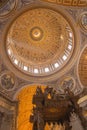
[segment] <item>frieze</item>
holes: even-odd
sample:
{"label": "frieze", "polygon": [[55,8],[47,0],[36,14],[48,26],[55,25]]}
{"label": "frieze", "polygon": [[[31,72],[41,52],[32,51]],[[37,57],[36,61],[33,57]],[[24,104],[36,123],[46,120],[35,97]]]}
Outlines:
{"label": "frieze", "polygon": [[75,6],[84,7],[85,6],[86,8],[87,4],[87,0],[42,0],[40,1],[48,2],[60,5],[67,6]]}

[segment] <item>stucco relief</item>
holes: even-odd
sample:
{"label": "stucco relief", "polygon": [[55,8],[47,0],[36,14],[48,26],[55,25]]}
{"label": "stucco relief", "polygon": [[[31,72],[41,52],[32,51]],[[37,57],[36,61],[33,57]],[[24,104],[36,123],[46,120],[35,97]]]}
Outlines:
{"label": "stucco relief", "polygon": [[87,11],[84,12],[83,11],[79,17],[79,23],[84,32],[86,32],[87,35]]}
{"label": "stucco relief", "polygon": [[0,19],[3,18],[8,18],[8,17],[10,14],[11,13],[15,10],[17,6],[18,0],[11,0],[7,1],[7,3],[1,8],[0,9]]}
{"label": "stucco relief", "polygon": [[[0,78],[0,82],[2,86],[0,89],[0,90],[2,93],[1,88],[4,90],[6,90],[5,92],[7,92],[7,97],[9,97],[9,96],[13,98],[14,94],[24,87],[27,85],[25,84],[30,84],[31,81],[32,83],[35,82],[35,83],[38,82],[47,82],[48,79],[50,83],[50,85],[52,85],[55,89],[55,86],[51,83],[53,83],[49,77],[46,81],[45,80],[44,78],[44,80],[40,79],[42,80],[35,80],[35,77],[34,77],[31,79],[29,79],[30,77],[27,79],[30,80],[30,82],[29,82],[27,81],[26,80],[27,78],[25,76],[25,80],[25,81],[21,79],[24,78],[21,74],[20,79],[18,79],[18,82],[16,87],[15,84],[15,79],[13,75],[13,74],[5,72],[4,74],[4,70],[6,70],[5,65],[1,66],[2,59],[0,59],[0,72],[2,71],[3,73],[0,73]],[[2,19],[3,17],[5,21],[6,19],[4,18],[9,18],[8,16],[13,13],[10,12],[12,12],[17,8],[13,8],[16,7],[13,0],[12,0],[13,2],[14,3],[9,3],[7,7],[7,5],[3,6],[3,7],[0,11],[1,11],[0,16],[0,37],[2,37],[2,33],[5,28],[4,29],[6,22],[5,24]],[[74,91],[75,90],[76,92],[76,90],[81,92],[80,89],[80,87],[77,80],[75,79],[76,77],[73,79],[71,76],[70,79],[66,77],[64,79],[62,78],[61,77],[62,83],[60,84],[58,84],[59,86],[57,86],[58,92],[64,92],[62,91],[65,86],[69,87],[70,88]],[[32,40],[39,40],[39,37],[41,41],[42,36],[41,38],[42,31],[38,30],[37,31],[37,27],[35,30],[31,31],[32,35],[31,36]],[[35,0],[18,0],[21,1],[22,5],[27,5],[33,1]],[[77,15],[77,12],[76,11],[71,9],[70,12],[71,16],[76,19]],[[81,24],[83,25],[80,27],[87,29],[86,24],[86,18],[82,17],[84,18],[81,17],[83,22]],[[22,55],[27,58],[29,58],[25,56],[26,52],[26,49],[24,52],[22,48],[17,48],[18,50],[20,49],[21,51],[20,50],[20,55]],[[24,109],[25,108],[28,108],[28,106],[29,104],[29,110],[30,108],[29,101],[30,103],[30,97],[29,99],[28,105],[26,102],[24,98],[24,100],[23,106],[25,103]],[[20,126],[19,130],[23,129],[23,127],[27,127],[27,124],[29,124],[29,118],[27,118],[27,120],[26,124],[22,127],[23,126]],[[22,120],[21,118],[23,117],[23,119],[28,115],[26,112],[24,116],[22,116],[18,117]],[[60,74],[59,74],[55,76],[54,79],[58,79],[60,78]],[[30,96],[32,92],[33,94],[33,88],[31,91],[27,91],[27,93],[30,93]],[[73,6],[75,5],[76,7],[77,3],[76,0],[74,0],[74,2]],[[76,116],[75,117],[74,115],[73,120],[76,120]],[[40,61],[43,59],[38,58],[38,61]],[[10,6],[9,8],[10,4],[12,4],[12,9]],[[15,128],[13,129],[13,128],[12,126],[12,130],[16,130],[15,129]],[[57,67],[58,65],[59,64],[54,65]],[[24,95],[25,96],[27,97],[25,92]],[[21,110],[23,115],[24,114],[22,110]],[[1,42],[0,40],[0,44],[2,44]],[[61,4],[62,0],[60,2]],[[15,73],[17,72],[15,71],[14,71]],[[18,73],[17,76],[19,76]],[[60,85],[60,87],[59,89],[58,87],[59,87]],[[5,103],[4,107],[6,105]],[[30,128],[29,125],[28,128]],[[25,69],[26,71],[26,66]],[[84,72],[85,74],[85,69]],[[3,94],[6,95],[5,93]],[[1,25],[2,23],[2,27]],[[76,41],[75,43],[77,43]],[[66,76],[66,74],[64,75]],[[45,76],[43,77],[45,78]],[[29,96],[29,94],[27,95]],[[20,110],[21,108],[22,108],[21,106]],[[35,1],[36,3],[36,0]],[[78,38],[79,40],[79,37]],[[82,45],[83,47],[83,44]],[[31,56],[30,57],[31,59]]]}
{"label": "stucco relief", "polygon": [[0,73],[1,77],[0,75],[0,80],[1,86],[4,88],[2,89],[9,90],[13,90],[15,86],[15,77],[11,72],[7,71],[3,72],[1,75]]}
{"label": "stucco relief", "polygon": [[63,80],[62,85],[62,89],[64,89],[68,88],[73,91],[73,90],[75,87],[75,81],[73,77],[65,77]]}
{"label": "stucco relief", "polygon": [[[45,74],[54,73],[52,72],[58,70],[64,66],[70,58],[73,52],[74,46],[74,36],[73,31],[67,20],[60,14],[54,10],[46,8],[42,7],[44,8],[33,8],[23,13],[14,21],[13,22],[9,29],[7,36],[6,45],[7,52],[10,59],[15,66],[19,69],[28,74],[40,75]],[[43,18],[43,22],[42,20]],[[15,54],[15,58],[14,56]]]}

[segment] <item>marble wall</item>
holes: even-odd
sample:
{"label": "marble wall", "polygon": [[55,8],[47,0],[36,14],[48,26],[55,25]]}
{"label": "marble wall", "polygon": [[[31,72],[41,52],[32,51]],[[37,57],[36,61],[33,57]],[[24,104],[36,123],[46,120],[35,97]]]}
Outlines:
{"label": "marble wall", "polygon": [[17,102],[13,101],[13,102],[8,99],[7,100],[4,96],[3,98],[1,94],[0,97],[0,130],[16,130],[16,123],[17,109]]}

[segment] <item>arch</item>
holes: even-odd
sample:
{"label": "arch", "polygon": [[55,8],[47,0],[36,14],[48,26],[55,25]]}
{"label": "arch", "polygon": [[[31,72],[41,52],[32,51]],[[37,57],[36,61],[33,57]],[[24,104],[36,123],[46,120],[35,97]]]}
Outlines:
{"label": "arch", "polygon": [[47,86],[47,84],[39,83],[30,83],[32,84],[27,84],[20,87],[22,88],[19,88],[16,92],[13,97],[13,100],[16,100],[17,98],[17,97],[21,91],[23,91],[24,88],[28,88],[34,86]]}
{"label": "arch", "polygon": [[18,90],[19,91],[15,94],[14,99],[17,99],[19,103],[18,107],[18,111],[17,124],[17,130],[22,130],[20,129],[27,130],[32,130],[32,126],[32,125],[34,125],[29,122],[29,118],[30,114],[32,114],[33,105],[32,102],[32,98],[36,90],[36,89],[37,86],[41,86],[42,90],[45,86],[46,88],[46,85],[36,84],[37,85],[33,84],[30,84],[32,85],[27,86],[29,85],[23,86],[22,87],[22,88]]}

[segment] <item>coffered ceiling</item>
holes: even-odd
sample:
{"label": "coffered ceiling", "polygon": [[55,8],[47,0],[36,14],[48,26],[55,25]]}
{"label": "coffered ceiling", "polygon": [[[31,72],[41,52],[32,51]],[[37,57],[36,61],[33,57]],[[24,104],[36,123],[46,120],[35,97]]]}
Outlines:
{"label": "coffered ceiling", "polygon": [[28,74],[28,73],[36,75],[44,75],[52,73],[58,70],[64,66],[70,58],[73,52],[74,46],[74,36],[73,31],[70,25],[66,19],[60,14],[58,12],[51,9],[45,8],[36,8],[27,11],[21,14],[17,19],[13,21],[12,25],[10,25],[9,30],[7,36],[6,44],[7,52],[12,63],[18,68]]}

